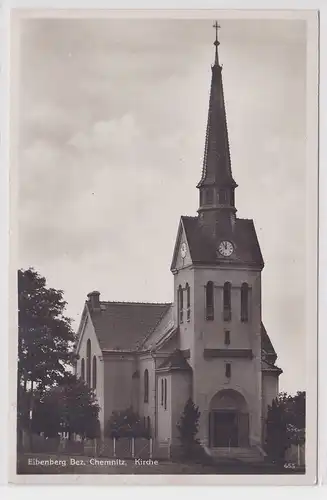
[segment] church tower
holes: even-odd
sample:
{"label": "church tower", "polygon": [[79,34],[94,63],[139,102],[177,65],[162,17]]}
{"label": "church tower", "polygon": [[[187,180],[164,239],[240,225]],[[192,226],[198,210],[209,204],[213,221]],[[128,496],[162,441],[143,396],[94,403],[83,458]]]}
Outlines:
{"label": "church tower", "polygon": [[216,35],[215,44],[215,59],[212,68],[212,74],[209,106],[202,175],[201,179],[197,186],[200,193],[200,202],[198,212],[202,223],[213,231],[218,233],[224,231],[228,232],[232,228],[235,221],[235,189],[237,185],[232,175],[228,133],[223,89],[222,76],[222,68],[219,63],[218,52],[219,41],[218,40],[218,30],[219,26],[215,22]]}
{"label": "church tower", "polygon": [[206,445],[212,448],[243,448],[260,446],[262,442],[262,369],[261,274],[264,265],[253,221],[236,217],[235,190],[237,186],[232,173],[222,75],[222,67],[219,62],[218,45],[218,23],[214,25],[216,31],[214,62],[211,68],[211,86],[202,174],[198,187],[200,196],[197,217],[181,217],[171,268],[174,278],[174,292],[175,322],[178,326],[180,349],[192,369],[191,394],[201,413],[198,438]]}

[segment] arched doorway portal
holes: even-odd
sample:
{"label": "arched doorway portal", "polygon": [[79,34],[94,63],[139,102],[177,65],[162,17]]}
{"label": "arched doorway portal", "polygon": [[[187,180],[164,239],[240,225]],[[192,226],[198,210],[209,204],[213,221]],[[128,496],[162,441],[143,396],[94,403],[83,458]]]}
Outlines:
{"label": "arched doorway portal", "polygon": [[209,413],[209,447],[246,447],[249,443],[249,420],[248,407],[245,398],[237,391],[230,389],[225,389],[216,393],[210,402]]}

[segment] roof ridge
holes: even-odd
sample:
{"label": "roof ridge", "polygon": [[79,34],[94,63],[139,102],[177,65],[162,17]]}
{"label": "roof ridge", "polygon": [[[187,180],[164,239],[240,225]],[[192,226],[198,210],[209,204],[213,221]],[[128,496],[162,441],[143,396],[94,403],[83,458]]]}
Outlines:
{"label": "roof ridge", "polygon": [[183,355],[180,349],[178,348],[177,348],[167,356],[163,361],[158,368],[159,370],[164,368],[177,369],[185,369],[190,370],[192,369],[188,362]]}
{"label": "roof ridge", "polygon": [[236,221],[240,220],[238,221],[249,221],[253,222],[253,218],[242,218],[244,217],[240,218],[238,217],[237,216]]}
{"label": "roof ridge", "polygon": [[[141,348],[148,339],[149,339],[152,334],[157,328],[159,326],[163,319],[166,315],[168,313],[169,309],[167,309],[167,311],[163,313],[162,313],[157,322],[153,327],[153,328],[148,331],[145,336],[142,340],[140,344],[140,346]],[[170,306],[174,305],[172,304],[174,303],[170,303]]]}

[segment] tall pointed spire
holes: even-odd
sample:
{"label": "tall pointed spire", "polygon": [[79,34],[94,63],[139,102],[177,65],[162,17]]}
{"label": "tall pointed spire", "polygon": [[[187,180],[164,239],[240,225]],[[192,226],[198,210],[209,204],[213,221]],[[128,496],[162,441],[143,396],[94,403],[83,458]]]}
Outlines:
{"label": "tall pointed spire", "polygon": [[232,221],[236,213],[234,198],[234,191],[237,186],[232,175],[227,123],[222,80],[222,68],[219,64],[218,49],[220,43],[218,39],[218,30],[220,27],[216,21],[213,26],[216,32],[214,44],[215,48],[215,58],[214,63],[211,68],[212,72],[211,86],[208,115],[202,175],[201,179],[197,186],[200,191],[200,200],[199,213],[207,222]]}
{"label": "tall pointed spire", "polygon": [[214,44],[215,46],[215,65],[219,66],[218,53],[218,47],[220,44],[219,40],[218,39],[218,29],[220,29],[220,27],[216,21],[214,25],[212,26],[215,28],[216,32],[216,36]]}

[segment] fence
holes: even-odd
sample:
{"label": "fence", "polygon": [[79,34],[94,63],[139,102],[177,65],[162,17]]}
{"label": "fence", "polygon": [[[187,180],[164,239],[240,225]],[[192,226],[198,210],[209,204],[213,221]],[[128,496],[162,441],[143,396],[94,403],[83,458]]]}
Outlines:
{"label": "fence", "polygon": [[86,443],[80,440],[73,439],[71,440],[65,437],[47,438],[42,435],[33,434],[30,436],[26,433],[24,433],[21,442],[18,447],[19,451],[27,452],[40,453],[58,453],[75,454],[80,455],[84,454],[84,450]]}
{"label": "fence", "polygon": [[305,445],[303,444],[299,445],[293,444],[287,449],[285,456],[285,461],[293,463],[299,466],[301,466],[305,465]]}
{"label": "fence", "polygon": [[145,459],[153,457],[153,439],[151,438],[148,439],[144,438],[105,438],[101,444],[101,448],[100,452],[101,456],[119,458],[143,458]]}
{"label": "fence", "polygon": [[102,440],[98,439],[91,440],[89,439],[83,440],[77,436],[70,440],[65,436],[61,436],[57,438],[47,438],[41,435],[33,434],[31,437],[25,434],[19,451],[34,453],[45,453],[78,455],[91,456],[101,456],[109,458],[115,458],[128,459],[139,458],[146,459],[153,458],[170,459],[170,443],[158,443],[151,438],[144,438],[140,437],[136,438],[106,438]]}

